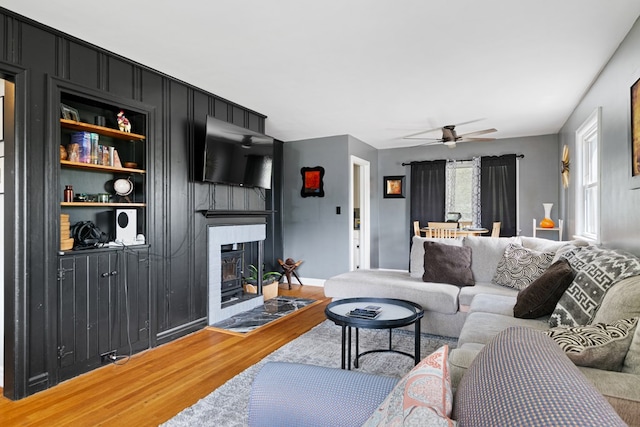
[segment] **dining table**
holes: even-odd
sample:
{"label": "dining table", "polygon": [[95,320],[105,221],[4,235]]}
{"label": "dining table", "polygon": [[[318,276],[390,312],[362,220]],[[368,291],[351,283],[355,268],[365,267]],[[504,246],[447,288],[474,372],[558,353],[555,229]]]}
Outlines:
{"label": "dining table", "polygon": [[[456,236],[477,236],[482,235],[489,232],[490,230],[483,228],[462,228],[458,229],[455,229]],[[429,232],[434,228],[424,227],[419,230],[426,235],[429,235]]]}

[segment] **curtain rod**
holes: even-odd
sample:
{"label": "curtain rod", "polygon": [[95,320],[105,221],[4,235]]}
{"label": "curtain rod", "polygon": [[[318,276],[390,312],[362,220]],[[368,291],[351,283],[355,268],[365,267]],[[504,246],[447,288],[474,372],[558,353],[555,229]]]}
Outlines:
{"label": "curtain rod", "polygon": [[[404,162],[400,165],[404,166],[411,165],[415,163],[420,163],[426,161],[432,161],[430,160],[424,160],[422,161],[413,161],[408,163],[404,163]],[[464,159],[460,160],[452,160],[457,162],[466,161],[471,161],[474,159]],[[516,158],[524,158],[524,154],[518,154],[520,155],[516,155]],[[481,156],[479,157],[483,157],[485,156]],[[450,159],[446,159],[444,160],[448,160]]]}

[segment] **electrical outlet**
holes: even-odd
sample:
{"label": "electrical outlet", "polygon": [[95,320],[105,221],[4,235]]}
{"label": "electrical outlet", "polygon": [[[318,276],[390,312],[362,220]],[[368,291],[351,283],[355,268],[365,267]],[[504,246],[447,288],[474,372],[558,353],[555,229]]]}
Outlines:
{"label": "electrical outlet", "polygon": [[104,364],[112,362],[116,360],[116,350],[101,354],[101,363]]}

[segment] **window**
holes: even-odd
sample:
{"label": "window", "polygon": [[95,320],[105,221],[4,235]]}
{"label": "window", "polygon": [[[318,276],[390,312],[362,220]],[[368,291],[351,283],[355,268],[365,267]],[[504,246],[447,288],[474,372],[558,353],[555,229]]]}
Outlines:
{"label": "window", "polygon": [[575,218],[577,235],[590,240],[599,241],[599,213],[600,209],[599,186],[600,171],[599,173],[599,161],[600,121],[601,111],[598,107],[576,132],[577,171],[576,176],[576,201]]}
{"label": "window", "polygon": [[472,174],[473,170],[471,161],[460,161],[458,162],[449,162],[447,169],[447,212],[459,212],[461,215],[460,221],[472,221]]}

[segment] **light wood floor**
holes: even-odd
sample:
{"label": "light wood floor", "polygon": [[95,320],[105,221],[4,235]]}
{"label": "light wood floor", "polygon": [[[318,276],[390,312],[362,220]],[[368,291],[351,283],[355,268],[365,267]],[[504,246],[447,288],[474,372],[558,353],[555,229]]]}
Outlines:
{"label": "light wood floor", "polygon": [[324,309],[328,302],[321,287],[294,285],[290,292],[285,285],[280,285],[279,294],[315,299],[324,301],[298,313],[267,325],[244,337],[210,330],[202,330],[167,344],[133,356],[126,365],[118,366],[109,365],[62,383],[52,388],[18,401],[0,397],[0,426],[125,426],[129,427],[146,426],[156,426],[172,417],[183,409],[190,406],[241,371],[254,364],[273,351],[325,320]]}

